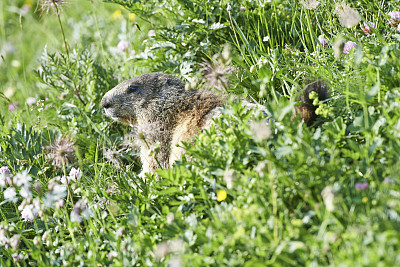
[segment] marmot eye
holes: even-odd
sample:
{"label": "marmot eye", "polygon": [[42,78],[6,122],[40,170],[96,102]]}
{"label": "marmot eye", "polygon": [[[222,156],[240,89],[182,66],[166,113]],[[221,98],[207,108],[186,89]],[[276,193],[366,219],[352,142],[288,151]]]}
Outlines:
{"label": "marmot eye", "polygon": [[132,91],[137,89],[135,86],[131,85],[127,88]]}

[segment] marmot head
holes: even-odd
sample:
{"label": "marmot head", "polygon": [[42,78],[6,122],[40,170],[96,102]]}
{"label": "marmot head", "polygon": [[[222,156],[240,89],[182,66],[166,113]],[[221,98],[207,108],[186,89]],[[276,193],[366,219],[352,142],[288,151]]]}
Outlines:
{"label": "marmot head", "polygon": [[168,114],[184,95],[185,91],[183,82],[171,75],[167,75],[159,73],[151,73],[138,76],[130,80],[125,81],[119,84],[104,95],[100,104],[105,108],[105,113],[115,120],[117,120],[129,125],[135,125],[138,120],[152,122],[160,119]]}

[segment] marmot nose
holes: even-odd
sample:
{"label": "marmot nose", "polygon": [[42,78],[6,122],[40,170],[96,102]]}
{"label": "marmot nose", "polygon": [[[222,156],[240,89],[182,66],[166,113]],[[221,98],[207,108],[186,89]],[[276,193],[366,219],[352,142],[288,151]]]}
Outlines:
{"label": "marmot nose", "polygon": [[104,96],[100,104],[105,108],[107,108],[111,107],[111,105],[110,101],[107,101],[107,100]]}

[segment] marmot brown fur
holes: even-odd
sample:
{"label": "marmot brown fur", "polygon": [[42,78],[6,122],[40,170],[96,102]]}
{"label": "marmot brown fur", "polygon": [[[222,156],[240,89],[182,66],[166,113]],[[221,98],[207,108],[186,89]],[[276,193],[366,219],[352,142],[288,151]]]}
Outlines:
{"label": "marmot brown fur", "polygon": [[[224,104],[224,96],[219,96],[209,91],[191,89],[185,91],[185,84],[174,76],[157,73],[150,73],[141,75],[121,83],[105,94],[101,102],[107,115],[116,120],[132,126],[142,127],[153,124],[159,128],[156,134],[140,145],[140,156],[142,163],[142,173],[149,172],[153,173],[160,167],[166,168],[172,165],[185,151],[176,145],[189,140],[201,129],[209,127],[212,123],[212,119],[221,115],[221,108]],[[308,125],[315,117],[315,109],[308,96],[303,99],[304,103],[299,106],[298,110],[303,114]],[[160,145],[160,149],[155,157],[150,155],[150,150],[158,141]],[[327,94],[323,89],[320,93],[317,86],[311,91],[317,91],[320,100],[326,99]],[[244,105],[250,108],[264,107],[244,101]]]}

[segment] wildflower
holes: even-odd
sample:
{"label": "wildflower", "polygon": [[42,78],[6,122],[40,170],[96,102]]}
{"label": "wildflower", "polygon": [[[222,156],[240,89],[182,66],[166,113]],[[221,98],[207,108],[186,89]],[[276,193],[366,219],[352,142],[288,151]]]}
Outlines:
{"label": "wildflower", "polygon": [[148,37],[152,37],[156,35],[154,30],[149,30],[148,33]]}
{"label": "wildflower", "polygon": [[103,155],[106,160],[111,163],[117,166],[120,166],[122,162],[121,161],[122,156],[125,149],[117,149],[116,145],[114,144],[110,146],[112,147],[104,147],[103,150]]}
{"label": "wildflower", "polygon": [[79,201],[75,203],[73,210],[71,211],[70,218],[72,222],[76,222],[81,223],[83,219],[83,218],[87,219],[93,215],[93,211],[89,208],[87,206],[82,200],[79,200]]}
{"label": "wildflower", "polygon": [[271,129],[266,120],[262,120],[260,121],[256,121],[258,122],[252,121],[250,123],[250,128],[253,138],[256,142],[260,142],[267,139],[271,136]]}
{"label": "wildflower", "polygon": [[27,104],[30,105],[37,103],[36,102],[36,98],[32,97],[29,97],[26,101]]}
{"label": "wildflower", "polygon": [[74,146],[74,142],[73,142],[69,140],[69,136],[63,137],[60,136],[53,144],[47,147],[48,155],[48,156],[52,161],[54,165],[61,167],[65,164],[71,163],[74,158],[75,147]]}
{"label": "wildflower", "polygon": [[392,11],[388,13],[388,16],[390,16],[390,19],[388,20],[392,27],[397,27],[400,22],[400,12],[398,11]]}
{"label": "wildflower", "polygon": [[363,197],[362,199],[362,203],[367,203],[368,202],[368,198],[367,197]]}
{"label": "wildflower", "polygon": [[22,259],[23,259],[23,255],[22,254],[14,253],[13,255],[12,253],[13,260],[14,258],[14,263],[20,262],[18,261]]}
{"label": "wildflower", "polygon": [[391,178],[387,177],[386,177],[383,182],[384,183],[389,183],[394,184],[394,182]]}
{"label": "wildflower", "polygon": [[2,246],[6,245],[9,241],[9,239],[7,237],[7,231],[4,229],[0,228],[0,245],[4,245]]}
{"label": "wildflower", "polygon": [[399,31],[400,33],[400,22],[397,27],[397,31]]}
{"label": "wildflower", "polygon": [[268,42],[269,40],[269,36],[265,36],[263,39],[263,42]]}
{"label": "wildflower", "polygon": [[174,219],[174,214],[173,213],[169,213],[166,218],[167,225],[168,224],[172,224],[172,222],[173,222],[175,218]]}
{"label": "wildflower", "polygon": [[356,43],[352,41],[349,41],[345,43],[343,49],[343,53],[348,54],[350,53],[352,49],[355,49],[357,45]]}
{"label": "wildflower", "polygon": [[0,187],[5,187],[7,185],[7,181],[6,176],[4,173],[0,173]]}
{"label": "wildflower", "polygon": [[359,22],[361,20],[361,16],[359,15],[358,11],[352,8],[344,2],[341,2],[343,3],[337,5],[335,9],[337,14],[339,18],[339,20],[342,25],[342,26],[350,28],[356,26]]}
{"label": "wildflower", "polygon": [[38,212],[34,206],[33,204],[29,204],[24,207],[21,213],[22,218],[26,221],[32,222],[33,220],[37,218],[38,214]]}
{"label": "wildflower", "polygon": [[134,49],[133,48],[130,52],[130,56],[133,57],[135,57],[136,53]]}
{"label": "wildflower", "polygon": [[321,46],[326,46],[328,43],[326,39],[325,39],[323,35],[319,35],[318,38],[318,40]]}
{"label": "wildflower", "polygon": [[65,200],[64,199],[60,199],[56,201],[58,202],[55,203],[55,207],[58,209],[62,208],[65,204]]}
{"label": "wildflower", "polygon": [[18,110],[19,104],[15,102],[15,103],[10,104],[8,108],[10,110],[8,111],[14,112],[17,108]]}
{"label": "wildflower", "polygon": [[122,192],[118,189],[118,185],[114,182],[111,184],[110,184],[106,190],[106,193],[110,195],[120,194]]}
{"label": "wildflower", "polygon": [[116,251],[110,251],[107,256],[110,261],[114,258],[118,257],[118,252]]}
{"label": "wildflower", "polygon": [[163,258],[168,254],[169,250],[169,248],[167,242],[162,242],[158,244],[154,253],[155,257],[157,260],[161,260]]}
{"label": "wildflower", "polygon": [[222,201],[226,199],[227,198],[227,194],[225,190],[219,190],[217,193],[217,201],[221,202]]}
{"label": "wildflower", "polygon": [[264,171],[266,166],[266,162],[264,161],[260,161],[262,162],[259,162],[255,169],[255,170],[259,175],[259,176],[263,178],[265,176]]}
{"label": "wildflower", "polygon": [[49,192],[42,198],[43,204],[43,206],[51,208],[54,207],[55,203],[59,200],[64,198],[67,194],[67,190],[66,186],[58,184],[55,178],[53,178],[53,179],[49,181]]}
{"label": "wildflower", "polygon": [[122,40],[118,43],[117,47],[120,51],[124,52],[128,50],[129,46],[129,43],[126,41]]}
{"label": "wildflower", "polygon": [[134,21],[136,19],[136,15],[133,13],[129,13],[129,15],[128,16],[130,21]]}
{"label": "wildflower", "polygon": [[18,199],[17,199],[16,195],[17,197],[16,189],[14,187],[10,187],[6,189],[3,193],[4,195],[4,199],[8,200],[12,202],[16,203]]}
{"label": "wildflower", "polygon": [[227,66],[224,64],[216,62],[212,63],[209,62],[203,59],[203,63],[200,63],[200,66],[202,66],[205,81],[205,86],[211,89],[211,88],[215,88],[217,90],[225,90],[228,86],[228,78],[227,76],[233,72],[234,68],[231,66]]}
{"label": "wildflower", "polygon": [[22,197],[27,200],[30,200],[31,199],[33,195],[32,194],[32,188],[30,184],[27,184],[22,187],[21,186],[20,192],[19,192]]}
{"label": "wildflower", "polygon": [[8,167],[6,166],[4,166],[0,168],[0,175],[2,173],[6,174],[10,174],[10,171]]}
{"label": "wildflower", "polygon": [[334,55],[336,59],[338,59],[342,53],[343,52],[344,42],[343,38],[339,36],[335,41],[332,46],[332,47],[334,51]]}
{"label": "wildflower", "polygon": [[50,9],[52,9],[56,11],[58,14],[58,11],[62,10],[62,9],[64,5],[67,1],[65,0],[41,0],[41,4],[40,2],[41,8],[40,7],[42,15],[44,13],[48,14],[50,11]]}
{"label": "wildflower", "polygon": [[20,236],[16,234],[12,236],[9,241],[10,241],[10,246],[15,250],[19,249],[18,248],[18,246],[20,242]]}
{"label": "wildflower", "polygon": [[332,211],[334,210],[334,200],[335,196],[333,187],[331,186],[327,186],[322,190],[321,195],[322,197],[327,210],[331,212]]}
{"label": "wildflower", "polygon": [[361,183],[356,183],[355,185],[355,189],[360,190],[364,190],[368,188],[368,182],[365,182]]}
{"label": "wildflower", "polygon": [[73,167],[70,171],[69,174],[70,179],[74,181],[78,181],[82,176],[82,172],[79,168],[77,169]]}
{"label": "wildflower", "polygon": [[231,5],[228,4],[227,8],[227,12],[231,12],[232,8]]}
{"label": "wildflower", "polygon": [[246,11],[246,7],[242,6],[240,7],[240,11]]}
{"label": "wildflower", "polygon": [[121,15],[122,14],[121,10],[116,10],[116,12],[115,10],[111,16],[111,18],[115,20],[116,19],[118,19]]}
{"label": "wildflower", "polygon": [[367,24],[365,21],[361,27],[362,31],[366,34],[368,35],[369,34],[372,32],[371,28],[375,29],[375,24],[372,22],[368,22]]}
{"label": "wildflower", "polygon": [[32,181],[32,177],[30,176],[26,170],[25,170],[20,173],[16,174],[13,178],[13,182],[16,186],[29,185],[29,182]]}
{"label": "wildflower", "polygon": [[320,3],[320,1],[312,0],[305,0],[301,1],[301,3],[306,9],[313,10],[317,8],[317,7]]}
{"label": "wildflower", "polygon": [[229,189],[232,189],[233,184],[233,180],[237,179],[236,178],[236,175],[233,169],[227,169],[224,174],[224,177],[223,178],[227,185],[228,190]]}

